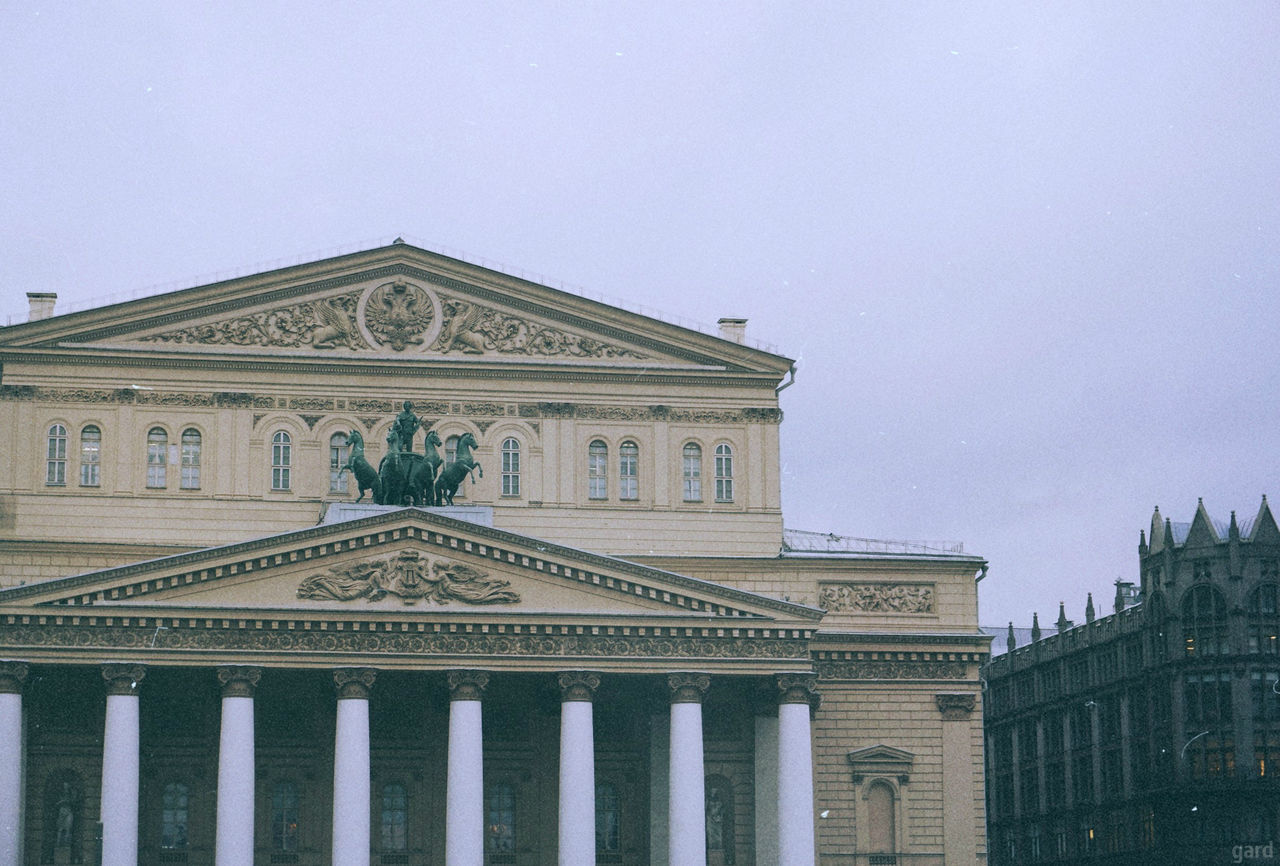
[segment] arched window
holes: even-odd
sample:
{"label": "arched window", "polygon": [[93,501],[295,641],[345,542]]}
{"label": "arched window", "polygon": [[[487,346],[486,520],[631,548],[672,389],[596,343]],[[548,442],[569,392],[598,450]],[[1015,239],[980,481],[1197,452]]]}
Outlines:
{"label": "arched window", "polygon": [[623,500],[638,500],[638,459],[639,449],[637,443],[630,441],[626,441],[621,444],[619,451],[619,498]]}
{"label": "arched window", "polygon": [[595,797],[596,845],[597,856],[620,853],[620,801],[616,787],[607,783],[596,784]]}
{"label": "arched window", "polygon": [[162,796],[162,803],[160,845],[161,849],[186,849],[188,845],[189,789],[185,784],[173,782],[165,785]]}
{"label": "arched window", "polygon": [[330,477],[329,492],[333,494],[345,494],[349,493],[348,482],[348,473],[343,471],[342,467],[346,465],[350,456],[350,447],[348,441],[348,434],[344,432],[337,432],[330,437],[329,446]]}
{"label": "arched window", "polygon": [[1227,613],[1225,600],[1220,592],[1210,585],[1200,583],[1187,591],[1182,604],[1182,624],[1185,652],[1187,656],[1211,656],[1227,654]]}
{"label": "arched window", "polygon": [[501,496],[518,497],[520,493],[520,442],[512,437],[507,437],[502,443],[501,449],[502,467]]}
{"label": "arched window", "polygon": [[407,796],[405,786],[398,784],[387,784],[382,787],[381,830],[381,851],[405,851],[407,847]]}
{"label": "arched window", "polygon": [[607,476],[608,448],[605,442],[598,440],[594,440],[588,446],[588,498],[595,500],[602,500],[607,498]]}
{"label": "arched window", "polygon": [[54,424],[48,429],[46,484],[51,485],[66,485],[67,431],[62,424]]}
{"label": "arched window", "polygon": [[270,821],[272,845],[273,850],[280,852],[293,852],[298,850],[299,842],[299,800],[297,787],[290,781],[279,782],[273,787],[271,797],[271,817]]}
{"label": "arched window", "polygon": [[486,797],[486,826],[485,831],[486,851],[490,853],[515,852],[517,819],[515,794],[512,786],[505,783],[496,783],[489,786]]}
{"label": "arched window", "polygon": [[181,466],[180,489],[198,489],[201,484],[201,461],[202,439],[200,432],[193,428],[188,428],[181,434]]}
{"label": "arched window", "polygon": [[291,458],[291,437],[286,431],[279,431],[274,434],[272,442],[272,482],[271,486],[273,490],[290,490]]}
{"label": "arched window", "polygon": [[724,776],[715,775],[705,778],[705,818],[707,861],[708,866],[733,866],[736,862],[734,828],[734,802],[732,785]]}
{"label": "arched window", "polygon": [[876,780],[868,787],[866,796],[868,821],[868,851],[875,853],[896,853],[895,798],[893,788],[883,780]]}
{"label": "arched window", "polygon": [[168,452],[167,433],[163,428],[155,427],[149,430],[147,436],[147,481],[146,486],[150,488],[164,488],[167,484],[167,462]]}
{"label": "arched window", "polygon": [[100,428],[94,425],[87,425],[81,430],[80,445],[80,482],[81,486],[95,487],[100,485],[100,468],[101,434]]}
{"label": "arched window", "polygon": [[715,497],[717,502],[732,502],[734,498],[733,465],[733,456],[732,447],[727,444],[720,444],[715,447]]}
{"label": "arched window", "polygon": [[[460,435],[450,435],[445,440],[445,444],[444,467],[456,461],[457,457],[457,450],[460,439]],[[454,499],[465,498],[465,483],[459,483],[457,490],[454,495]]]}
{"label": "arched window", "polygon": [[687,502],[696,502],[702,499],[701,483],[702,467],[702,449],[697,443],[688,443],[683,446],[682,459],[682,474],[683,500]]}
{"label": "arched window", "polygon": [[1258,587],[1250,594],[1247,607],[1249,652],[1276,655],[1280,649],[1277,645],[1280,641],[1280,617],[1278,613],[1276,584],[1265,584]]}

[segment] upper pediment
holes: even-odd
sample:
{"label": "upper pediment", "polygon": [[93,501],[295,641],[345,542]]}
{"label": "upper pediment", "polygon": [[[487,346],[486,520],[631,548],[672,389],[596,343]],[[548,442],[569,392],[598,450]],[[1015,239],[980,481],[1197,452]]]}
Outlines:
{"label": "upper pediment", "polygon": [[322,618],[332,614],[486,619],[511,617],[531,621],[619,621],[622,617],[646,621],[696,620],[701,625],[815,627],[823,611],[462,521],[422,509],[387,510],[372,516],[1,591],[0,607],[62,607],[162,611],[248,612]]}
{"label": "upper pediment", "polygon": [[399,243],[376,250],[11,327],[0,331],[0,345],[37,348],[87,348],[199,354],[360,359],[447,360],[726,368],[783,374],[790,360]]}

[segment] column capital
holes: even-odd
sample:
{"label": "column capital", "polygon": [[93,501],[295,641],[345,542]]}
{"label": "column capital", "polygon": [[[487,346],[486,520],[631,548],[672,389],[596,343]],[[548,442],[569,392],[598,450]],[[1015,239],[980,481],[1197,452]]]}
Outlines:
{"label": "column capital", "polygon": [[600,683],[600,674],[592,671],[566,671],[558,674],[558,682],[561,692],[561,702],[580,701],[592,702]]}
{"label": "column capital", "polygon": [[118,663],[103,663],[102,668],[102,675],[107,684],[107,695],[136,695],[138,686],[145,676],[147,670],[145,666],[140,664]]}
{"label": "column capital", "polygon": [[976,702],[976,696],[972,693],[937,693],[935,697],[937,707],[945,721],[967,720],[975,708]]}
{"label": "column capital", "polygon": [[20,661],[6,660],[0,662],[0,694],[21,694],[29,671],[29,666],[26,662]]}
{"label": "column capital", "polygon": [[482,699],[483,693],[489,681],[490,676],[488,672],[475,670],[450,670],[447,675],[451,701],[478,701]]}
{"label": "column capital", "polygon": [[778,690],[778,704],[789,704],[793,703],[814,706],[820,697],[816,689],[817,679],[815,675],[802,673],[775,674],[775,680]]}
{"label": "column capital", "polygon": [[710,675],[703,673],[679,672],[668,674],[667,679],[670,703],[701,703],[710,685]]}
{"label": "column capital", "polygon": [[377,675],[377,670],[372,668],[338,668],[333,671],[333,678],[338,700],[353,699],[367,700]]}
{"label": "column capital", "polygon": [[262,673],[262,668],[254,666],[248,666],[227,665],[217,667],[216,672],[217,678],[221,687],[221,696],[225,698],[230,697],[253,697]]}

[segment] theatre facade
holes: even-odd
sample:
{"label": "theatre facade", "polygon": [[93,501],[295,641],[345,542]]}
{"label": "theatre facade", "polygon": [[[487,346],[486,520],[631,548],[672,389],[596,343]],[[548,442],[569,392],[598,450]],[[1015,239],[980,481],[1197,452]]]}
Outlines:
{"label": "theatre facade", "polygon": [[980,668],[989,644],[976,625],[976,585],[986,563],[955,545],[872,542],[783,528],[779,392],[795,380],[792,360],[746,344],[743,319],[725,319],[713,337],[399,243],[373,250],[62,316],[50,295],[31,295],[31,320],[0,331],[0,864],[385,864],[832,864],[937,866],[986,862]]}

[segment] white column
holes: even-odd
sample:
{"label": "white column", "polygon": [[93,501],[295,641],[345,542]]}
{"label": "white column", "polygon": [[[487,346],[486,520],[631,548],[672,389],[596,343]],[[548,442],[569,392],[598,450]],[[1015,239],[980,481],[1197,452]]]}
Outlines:
{"label": "white column", "polygon": [[22,863],[23,835],[24,741],[22,695],[23,685],[28,673],[28,664],[18,661],[0,661],[0,864]]}
{"label": "white column", "polygon": [[147,670],[142,665],[122,664],[104,664],[102,672],[108,686],[105,721],[100,820],[102,824],[102,866],[136,866],[138,859],[140,719],[138,688]]}
{"label": "white column", "polygon": [[223,665],[216,670],[222,689],[221,724],[219,741],[215,857],[216,866],[242,866],[253,861],[254,844],[255,786],[254,691],[261,675],[261,668]]}
{"label": "white column", "polygon": [[595,866],[595,787],[594,764],[593,699],[601,679],[598,674],[585,671],[573,671],[560,674],[558,679],[562,695],[559,777],[558,863],[562,866]]}
{"label": "white column", "polygon": [[371,781],[368,695],[376,677],[376,671],[369,668],[341,668],[333,672],[337,698],[337,709],[334,762],[332,849],[332,864],[370,864],[370,793]]}
{"label": "white column", "polygon": [[484,857],[484,831],[482,719],[482,696],[490,675],[481,671],[451,671],[448,675],[450,691],[450,707],[446,807],[446,866],[482,866]]}
{"label": "white column", "polygon": [[788,674],[778,676],[779,696],[778,741],[778,841],[780,866],[812,866],[815,862],[814,803],[810,711],[816,680],[812,675]]}
{"label": "white column", "polygon": [[709,675],[692,673],[675,673],[668,676],[670,692],[669,806],[668,866],[705,866],[706,859],[704,770],[701,701],[710,684]]}

